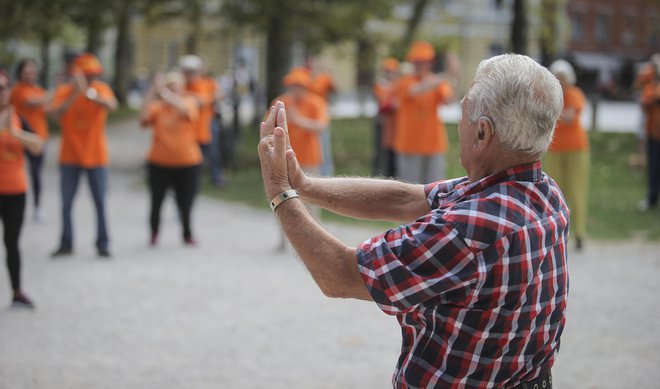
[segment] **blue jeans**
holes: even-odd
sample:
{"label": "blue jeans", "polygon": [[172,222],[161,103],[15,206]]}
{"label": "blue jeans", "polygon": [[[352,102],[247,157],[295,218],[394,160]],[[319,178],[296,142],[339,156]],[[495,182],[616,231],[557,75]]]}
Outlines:
{"label": "blue jeans", "polygon": [[78,187],[79,180],[81,172],[86,172],[96,211],[97,225],[97,231],[96,248],[99,250],[108,250],[109,240],[106,224],[105,209],[105,197],[108,175],[108,171],[106,167],[87,168],[75,165],[60,165],[60,182],[62,205],[62,232],[60,244],[60,249],[64,249],[68,250],[73,249],[73,228],[71,216],[74,200]]}
{"label": "blue jeans", "polygon": [[331,133],[330,126],[320,133],[321,142],[323,162],[321,168],[321,175],[325,177],[334,175],[334,165],[332,152],[331,147]]}
{"label": "blue jeans", "polygon": [[208,158],[209,158],[211,178],[212,182],[217,185],[222,183],[224,181],[223,172],[223,167],[221,155],[220,137],[221,125],[221,119],[218,117],[214,117],[211,124],[212,132],[212,140],[210,147]]}

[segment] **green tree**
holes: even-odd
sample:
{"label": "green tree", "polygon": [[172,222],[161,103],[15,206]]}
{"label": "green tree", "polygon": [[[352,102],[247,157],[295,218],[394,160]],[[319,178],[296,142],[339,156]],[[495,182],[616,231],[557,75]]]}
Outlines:
{"label": "green tree", "polygon": [[324,47],[344,41],[362,39],[366,32],[364,25],[369,18],[389,15],[394,0],[364,0],[360,1],[346,0],[308,0],[303,2],[292,0],[281,0],[276,2],[268,0],[224,0],[221,13],[229,24],[240,27],[250,27],[266,36],[266,95],[269,102],[281,92],[280,81],[289,69],[291,49],[294,42],[301,43],[309,54],[317,52]]}

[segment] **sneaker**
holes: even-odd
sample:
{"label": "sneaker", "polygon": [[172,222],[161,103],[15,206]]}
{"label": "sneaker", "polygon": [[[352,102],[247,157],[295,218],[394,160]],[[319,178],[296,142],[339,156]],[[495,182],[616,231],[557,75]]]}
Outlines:
{"label": "sneaker", "polygon": [[12,307],[21,308],[26,308],[33,309],[35,308],[34,304],[26,295],[21,292],[19,292],[14,295],[12,302]]}
{"label": "sneaker", "polygon": [[46,218],[45,213],[40,209],[42,208],[35,208],[34,211],[33,217],[33,221],[38,224],[41,224],[45,222]]}
{"label": "sneaker", "polygon": [[70,249],[63,248],[59,248],[59,249],[52,253],[51,254],[51,258],[59,258],[72,255],[73,254],[73,250],[69,248]]}
{"label": "sneaker", "polygon": [[645,199],[640,201],[637,206],[637,210],[640,212],[647,212],[651,210],[656,208],[657,204],[650,204],[648,200]]}
{"label": "sneaker", "polygon": [[192,237],[188,237],[184,238],[184,244],[187,246],[195,246],[197,245],[197,241]]}
{"label": "sneaker", "polygon": [[98,256],[101,258],[106,259],[110,259],[111,257],[111,255],[108,249],[99,249],[98,252]]}
{"label": "sneaker", "polygon": [[576,240],[576,250],[579,252],[583,251],[584,247],[584,244],[583,239],[578,237]]}

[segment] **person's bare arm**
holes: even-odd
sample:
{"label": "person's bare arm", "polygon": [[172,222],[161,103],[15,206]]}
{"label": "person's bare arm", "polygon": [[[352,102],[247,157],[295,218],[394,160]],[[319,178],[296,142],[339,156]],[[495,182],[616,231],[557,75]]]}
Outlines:
{"label": "person's bare arm", "polygon": [[[392,180],[360,178],[314,178],[306,176],[295,157],[295,150],[292,150],[287,135],[286,139],[287,149],[287,165],[289,181],[292,188],[297,190],[305,202],[324,208],[336,213],[351,217],[372,220],[382,220],[398,222],[409,222],[417,219],[430,211],[430,207],[427,201],[423,185],[415,185]],[[284,118],[286,114],[283,103],[277,102],[271,110],[266,122],[262,123],[261,136],[272,135],[272,128],[278,112]],[[286,120],[282,119],[282,123],[286,128]],[[285,127],[285,133],[289,132]]]}
{"label": "person's bare arm", "polygon": [[[360,275],[358,270],[356,249],[347,246],[323,229],[310,215],[300,200],[293,198],[282,203],[276,208],[275,213],[281,224],[284,232],[319,287],[326,296],[330,297],[353,298],[368,300],[372,299]],[[286,157],[288,145],[285,132],[282,127],[283,110],[281,110],[279,127],[271,130],[262,126],[262,138],[258,147],[265,190],[269,199],[291,188],[288,178]]]}
{"label": "person's bare arm", "polygon": [[289,121],[304,129],[308,131],[319,132],[324,131],[328,126],[328,120],[318,120],[309,118],[302,116],[296,109],[292,108],[287,112]]}
{"label": "person's bare arm", "polygon": [[176,94],[165,88],[163,88],[159,94],[162,99],[169,104],[175,107],[179,112],[189,118],[190,112],[189,107],[185,100],[183,96]]}
{"label": "person's bare arm", "polygon": [[11,136],[18,140],[21,144],[29,153],[37,155],[41,153],[43,145],[43,140],[35,134],[23,130],[12,125],[11,117],[14,115],[14,111],[13,107],[11,107],[3,111],[0,115],[0,132],[8,131]]}

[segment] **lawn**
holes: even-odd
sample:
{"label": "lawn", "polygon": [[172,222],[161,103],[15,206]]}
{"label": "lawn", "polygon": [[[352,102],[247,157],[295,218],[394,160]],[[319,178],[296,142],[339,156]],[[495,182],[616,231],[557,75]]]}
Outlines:
{"label": "lawn", "polygon": [[[607,240],[660,240],[660,210],[642,214],[636,210],[637,204],[645,195],[645,174],[643,170],[628,167],[628,158],[635,151],[637,143],[636,136],[632,134],[616,134],[595,132],[590,134],[592,150],[592,171],[590,185],[589,234],[592,239]],[[263,191],[256,148],[258,137],[257,128],[245,128],[242,133],[242,138],[237,152],[236,168],[226,173],[231,183],[227,188],[219,190],[209,185],[204,186],[205,194],[225,200],[239,202],[267,209],[267,203]],[[371,172],[371,157],[373,152],[372,137],[372,119],[336,119],[332,124],[332,141],[337,175],[348,176],[368,176]],[[449,177],[461,176],[465,174],[459,163],[456,125],[448,125],[450,144],[450,150],[447,160]],[[390,223],[355,221],[338,216],[325,211],[323,215],[324,220],[329,220],[387,227]]]}

